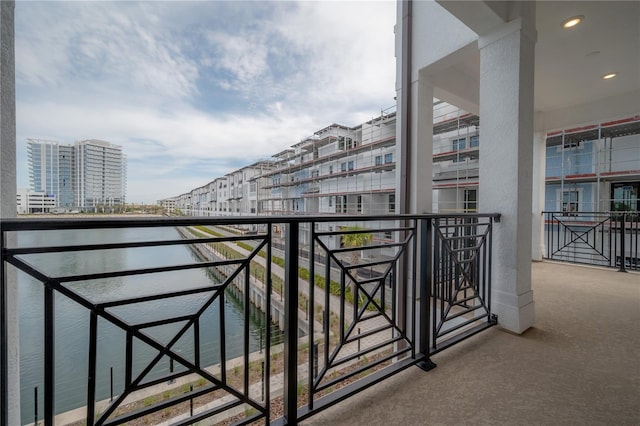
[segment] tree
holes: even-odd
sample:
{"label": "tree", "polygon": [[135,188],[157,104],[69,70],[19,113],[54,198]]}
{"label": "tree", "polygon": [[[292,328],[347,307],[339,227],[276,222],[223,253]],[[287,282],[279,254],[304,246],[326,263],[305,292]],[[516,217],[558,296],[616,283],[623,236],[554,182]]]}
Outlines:
{"label": "tree", "polygon": [[[365,232],[367,229],[357,226],[352,226],[350,227],[341,227],[342,231],[352,232],[342,235],[341,240],[343,246],[351,248],[361,248],[366,246],[372,241],[373,237],[370,232]],[[356,265],[359,263],[361,250],[354,250],[350,252],[350,265]],[[351,291],[355,293],[356,282],[352,282]],[[362,294],[359,299],[361,303],[364,302],[364,298]],[[358,275],[357,268],[354,269],[355,275]]]}
{"label": "tree", "polygon": [[[352,233],[346,233],[341,237],[343,246],[353,248],[364,247],[372,241],[372,234],[369,232],[363,232],[367,229],[357,226],[353,226],[349,227],[344,227],[340,230],[350,232]],[[359,263],[360,255],[361,250],[354,250],[350,252],[351,257],[350,260],[350,264],[354,265]]]}

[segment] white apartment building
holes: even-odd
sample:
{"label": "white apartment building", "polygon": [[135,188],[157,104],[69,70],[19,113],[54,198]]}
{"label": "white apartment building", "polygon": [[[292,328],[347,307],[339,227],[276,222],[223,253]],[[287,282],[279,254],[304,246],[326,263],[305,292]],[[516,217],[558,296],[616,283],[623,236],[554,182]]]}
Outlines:
{"label": "white apartment building", "polygon": [[74,146],[75,154],[74,183],[75,203],[77,207],[85,211],[94,212],[109,212],[124,205],[126,189],[126,159],[120,146],[104,141],[92,139],[76,142]]}
{"label": "white apartment building", "polygon": [[[273,155],[270,160],[257,162],[218,178],[203,186],[167,200],[176,200],[176,208],[186,215],[210,216],[269,214],[273,215],[290,214],[392,214],[396,212],[396,113],[385,109],[380,115],[355,127],[333,124],[321,129],[298,143]],[[441,112],[435,116],[434,130],[441,143],[434,148],[434,159],[438,158],[439,166],[434,172],[434,180],[438,180],[438,186],[434,188],[435,198],[443,201],[434,204],[434,211],[474,211],[475,188],[477,184],[478,117],[467,113],[437,100],[434,107]],[[466,146],[460,134],[470,141]],[[463,166],[469,170],[462,173]]]}
{"label": "white apartment building", "polygon": [[54,210],[57,206],[56,196],[48,194],[45,192],[39,192],[24,188],[19,188],[17,191],[17,213],[20,214],[48,213]]}
{"label": "white apartment building", "polygon": [[73,145],[44,140],[28,139],[28,159],[31,191],[42,192],[54,196],[56,203],[54,207],[83,210],[89,212],[112,212],[122,207],[125,203],[126,183],[126,159],[121,147],[105,141],[95,140],[78,141]]}
{"label": "white apartment building", "polygon": [[178,202],[176,198],[167,198],[169,199],[159,200],[157,204],[164,208],[165,212],[170,215],[175,213],[176,211],[177,206]]}

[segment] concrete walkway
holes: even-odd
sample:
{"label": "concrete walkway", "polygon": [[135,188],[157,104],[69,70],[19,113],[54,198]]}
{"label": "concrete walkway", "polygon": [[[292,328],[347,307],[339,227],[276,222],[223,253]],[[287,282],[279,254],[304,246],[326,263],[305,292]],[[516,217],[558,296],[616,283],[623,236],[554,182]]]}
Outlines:
{"label": "concrete walkway", "polygon": [[465,425],[488,424],[529,425],[640,425],[640,274],[545,262],[533,264],[533,286],[536,305],[536,324],[522,335],[515,335],[494,327],[433,357],[439,367],[427,373],[413,367],[305,421],[303,425]]}

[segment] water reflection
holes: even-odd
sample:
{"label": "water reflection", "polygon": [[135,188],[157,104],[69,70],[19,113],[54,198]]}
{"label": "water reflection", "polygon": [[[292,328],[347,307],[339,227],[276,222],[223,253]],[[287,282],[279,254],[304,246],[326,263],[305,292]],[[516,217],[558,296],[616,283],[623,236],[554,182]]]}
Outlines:
{"label": "water reflection", "polygon": [[[56,327],[55,368],[56,412],[62,412],[86,404],[89,331],[89,312],[77,303],[57,293],[55,297]],[[22,258],[51,277],[193,263],[193,253],[185,246],[162,247],[30,255]],[[33,388],[38,385],[40,391],[39,406],[43,407],[43,284],[23,273],[18,273],[19,295],[22,422],[33,421]],[[188,270],[70,283],[65,285],[93,303],[100,303],[132,297],[213,285],[212,275],[203,269]],[[40,246],[110,242],[180,239],[176,230],[172,228],[150,229],[133,229],[29,232],[19,235],[18,246]],[[97,400],[109,398],[110,368],[113,367],[114,393],[120,394],[124,387],[124,375],[126,335],[124,331],[101,317],[98,322],[97,371]],[[129,324],[138,324],[195,313],[203,307],[213,292],[198,294],[111,308],[107,311]],[[215,300],[200,317],[201,362],[204,366],[220,362],[220,336],[219,299]],[[225,316],[226,358],[241,356],[243,348],[243,306],[232,297],[225,297]],[[134,376],[142,371],[158,352],[146,343],[134,338]],[[163,344],[168,343],[187,322],[145,329],[145,333]],[[193,345],[194,334],[193,325],[174,346],[175,351],[193,363],[195,357]],[[169,361],[165,357],[142,382],[164,376],[169,370]],[[259,350],[259,329],[265,319],[251,323],[250,350]],[[184,368],[176,364],[174,372]],[[253,319],[262,317],[253,313]]]}

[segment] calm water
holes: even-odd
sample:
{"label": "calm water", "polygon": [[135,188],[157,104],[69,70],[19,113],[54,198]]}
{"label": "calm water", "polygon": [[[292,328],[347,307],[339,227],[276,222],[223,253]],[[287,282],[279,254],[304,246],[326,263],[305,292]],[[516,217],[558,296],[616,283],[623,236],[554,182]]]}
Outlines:
{"label": "calm water", "polygon": [[[62,295],[56,293],[56,338],[55,357],[56,413],[86,405],[89,331],[89,311]],[[50,276],[57,276],[112,271],[128,268],[141,268],[192,263],[195,257],[186,246],[175,246],[57,254],[34,255],[23,258]],[[38,386],[40,419],[43,406],[43,285],[25,274],[19,273],[20,345],[22,422],[32,422],[34,417],[34,387]],[[66,284],[91,302],[101,302],[168,291],[206,286],[214,279],[203,270],[188,270],[175,272],[80,282]],[[175,228],[156,229],[129,229],[25,233],[19,237],[19,246],[26,246],[176,239],[180,238]],[[110,368],[113,367],[114,396],[123,391],[125,354],[125,332],[104,319],[98,321],[97,374],[97,400],[109,398],[110,388]],[[112,308],[109,312],[132,324],[175,317],[195,312],[203,306],[210,293],[196,295]],[[217,299],[202,315],[200,323],[201,361],[205,366],[220,362],[219,337],[219,307]],[[242,338],[244,320],[241,305],[228,294],[225,298],[225,328],[227,359],[239,356],[243,353]],[[134,377],[145,368],[157,352],[146,344],[134,338]],[[163,343],[167,343],[186,322],[147,329],[148,334]],[[193,329],[184,334],[174,347],[187,359],[194,362]],[[251,323],[250,350],[259,350],[260,315],[253,314]],[[148,374],[143,382],[166,375],[169,370],[169,361],[165,358]],[[182,370],[176,362],[174,372]]]}

